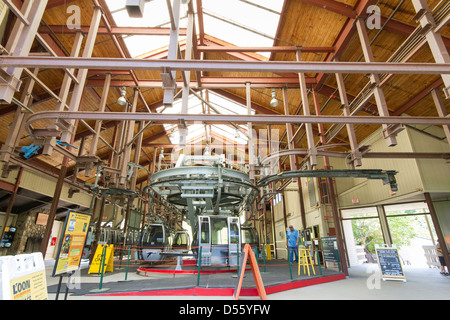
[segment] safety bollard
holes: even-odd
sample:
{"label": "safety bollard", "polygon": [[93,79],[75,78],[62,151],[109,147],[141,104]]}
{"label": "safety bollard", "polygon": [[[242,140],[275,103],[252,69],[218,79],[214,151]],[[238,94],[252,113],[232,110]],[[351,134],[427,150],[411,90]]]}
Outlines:
{"label": "safety bollard", "polygon": [[131,250],[131,244],[128,249],[128,253],[127,262],[125,276],[125,281],[127,281],[127,277],[128,273],[129,265]]}
{"label": "safety bollard", "polygon": [[321,263],[319,253],[318,247],[316,247],[316,252],[318,264],[319,267],[320,275],[322,275]]}
{"label": "safety bollard", "polygon": [[289,249],[287,249],[287,258],[289,266],[290,276],[291,280],[293,280],[292,271],[292,269],[290,261]]}
{"label": "safety bollard", "polygon": [[99,289],[94,289],[89,291],[92,292],[94,292],[99,293],[97,292],[102,292],[110,290],[109,288],[103,288],[103,276],[105,268],[106,260],[106,252],[108,245],[103,245],[102,254],[100,262],[99,271],[101,270],[100,274],[100,278]]}
{"label": "safety bollard", "polygon": [[266,270],[266,256],[265,251],[267,250],[264,250],[264,246],[262,250],[263,260],[263,267],[264,265],[263,270],[265,271],[263,271],[265,274]]}
{"label": "safety bollard", "polygon": [[[240,269],[239,258],[240,254],[239,249],[240,245],[238,242],[237,247],[237,277],[239,277],[239,267]],[[245,269],[245,266],[244,267]]]}
{"label": "safety bollard", "polygon": [[198,271],[197,282],[197,286],[199,286],[200,278],[201,269],[202,253],[202,247],[199,247],[198,264]]}

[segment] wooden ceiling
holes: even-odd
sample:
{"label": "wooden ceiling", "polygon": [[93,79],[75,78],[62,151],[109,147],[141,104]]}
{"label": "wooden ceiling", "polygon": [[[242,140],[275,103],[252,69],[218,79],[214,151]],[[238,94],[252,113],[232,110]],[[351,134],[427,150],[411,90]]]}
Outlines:
{"label": "wooden ceiling", "polygon": [[[354,22],[357,15],[365,13],[359,11],[376,1],[358,0],[285,0],[273,46],[334,47],[335,52],[304,53],[301,58],[305,61],[331,61],[337,55],[341,61],[364,62],[363,54]],[[413,18],[416,12],[410,0],[379,0],[379,4],[383,17],[383,29],[368,31],[376,62],[387,62],[418,24]],[[417,101],[413,100],[432,86],[442,89],[443,85],[439,75],[393,75],[383,86],[390,114],[405,113],[414,116],[438,116],[429,93]],[[81,26],[89,26],[93,11],[93,0],[64,1],[50,0],[42,21],[39,32],[59,56],[69,56],[75,36],[73,31],[62,27],[67,21],[66,7],[75,4],[81,8]],[[309,74],[311,93],[309,99],[312,115],[314,110],[313,90],[317,91],[322,115],[342,115],[335,76],[331,74]],[[205,82],[211,78],[232,78],[237,80],[259,78],[282,78],[292,85],[287,92],[290,114],[301,114],[302,100],[301,93],[295,81],[297,74],[240,73],[233,72],[203,72]],[[105,78],[105,73],[90,70],[80,110],[98,110],[103,91],[102,84]],[[145,147],[145,145],[167,144],[171,143],[162,125],[153,125],[144,132],[144,146],[141,152],[140,164],[148,166],[157,147]],[[277,96],[281,103],[275,108],[269,107],[272,87],[251,89],[251,99],[257,113],[284,114],[281,88],[276,88]],[[121,57],[120,51],[111,34],[102,33],[97,36],[92,57]],[[205,60],[268,60],[263,56],[256,53],[213,52],[205,51],[201,58]],[[34,111],[54,110],[56,103],[45,90],[36,85],[33,90],[33,107]],[[54,92],[58,94],[64,75],[61,70],[41,69],[38,78]],[[367,75],[345,75],[345,84],[350,100],[354,99],[369,82]],[[14,106],[2,105],[0,109],[0,143],[5,142],[14,114]],[[163,88],[141,88],[142,94],[147,105],[153,110],[162,105]],[[245,105],[246,93],[245,88],[217,88],[210,89]],[[427,43],[412,56],[409,62],[435,62]],[[114,86],[108,94],[107,111],[123,111],[116,101],[120,95],[120,88]],[[78,125],[75,146],[80,147],[82,138],[86,139],[83,148],[88,152],[92,134],[82,125]],[[58,169],[62,162],[62,156],[55,152],[52,157],[38,156],[36,161]],[[379,127],[377,126],[359,125],[354,127],[359,143]],[[206,35],[197,39],[207,46],[234,46],[211,35]],[[135,71],[138,80],[161,81],[160,71]],[[161,41],[161,49],[145,54],[139,58],[167,59],[167,43]],[[294,52],[275,52],[270,55],[269,61],[297,61]],[[115,124],[106,122],[100,135],[112,145],[114,140]],[[374,98],[359,115],[377,115]],[[97,156],[107,160],[111,151],[100,141]],[[104,14],[101,26],[105,27],[105,20],[116,26],[108,7],[104,6]],[[346,130],[342,130],[331,143],[346,143],[348,138]],[[297,148],[307,148],[307,142],[301,130],[295,143]],[[113,74],[113,80],[134,80],[130,74],[119,72]],[[441,33],[446,39],[447,49],[450,45],[450,27],[446,26]],[[15,18],[10,14],[5,34],[10,33]],[[20,144],[29,145],[33,141],[24,133]],[[36,41],[31,52],[46,52]],[[124,41],[118,36],[120,48],[129,57]],[[427,0],[431,9],[439,4],[440,0]],[[146,172],[140,170],[138,181],[147,180]],[[146,113],[146,106],[140,100],[137,109]],[[285,126],[273,126],[284,136]],[[201,8],[201,0],[194,1],[194,9]],[[127,88],[127,97],[132,98],[134,89]],[[201,12],[196,13],[196,26],[201,25],[199,18]],[[197,73],[191,72],[191,81],[197,81]],[[446,109],[450,112],[450,100],[445,100]],[[320,139],[314,126],[316,144]],[[73,172],[74,161],[70,164],[69,175]],[[180,45],[184,55],[185,42],[181,41]],[[167,7],[162,5],[161,10],[167,11]],[[88,181],[81,174],[78,178]],[[16,98],[20,98],[21,93],[17,92]],[[267,129],[265,125],[256,129]],[[181,73],[176,76],[181,81]],[[349,150],[341,147],[336,150]],[[107,1],[99,1],[104,5]]]}

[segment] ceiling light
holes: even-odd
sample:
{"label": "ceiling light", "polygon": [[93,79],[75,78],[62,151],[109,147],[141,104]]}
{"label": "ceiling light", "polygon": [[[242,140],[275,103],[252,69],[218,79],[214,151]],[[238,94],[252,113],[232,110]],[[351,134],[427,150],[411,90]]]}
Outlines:
{"label": "ceiling light", "polygon": [[273,107],[277,107],[279,105],[278,101],[276,97],[276,93],[274,89],[272,89],[272,99],[270,103],[270,106]]}
{"label": "ceiling light", "polygon": [[117,101],[118,104],[123,106],[127,104],[127,101],[125,97],[126,95],[126,89],[124,86],[121,91],[121,96]]}
{"label": "ceiling light", "polygon": [[204,152],[204,156],[210,156],[211,154],[209,149],[209,145],[206,145]]}

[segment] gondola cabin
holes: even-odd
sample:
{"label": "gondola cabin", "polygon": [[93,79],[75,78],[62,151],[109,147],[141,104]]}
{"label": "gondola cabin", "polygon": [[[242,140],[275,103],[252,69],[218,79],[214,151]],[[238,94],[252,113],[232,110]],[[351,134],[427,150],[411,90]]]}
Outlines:
{"label": "gondola cabin", "polygon": [[[222,267],[237,266],[238,260],[237,256],[240,251],[241,241],[239,217],[218,216],[213,215],[209,216],[198,216],[198,223],[194,233],[193,250],[195,255],[198,257],[201,249],[201,266],[211,266]],[[197,263],[199,263],[199,259],[197,259]]]}
{"label": "gondola cabin", "polygon": [[146,226],[142,234],[140,244],[141,248],[140,253],[141,257],[139,259],[153,263],[160,262],[164,261],[164,255],[161,254],[162,252],[170,250],[172,247],[173,239],[174,235],[170,232],[168,228],[162,224],[151,224]]}
{"label": "gondola cabin", "polygon": [[174,237],[172,249],[175,251],[185,253],[189,252],[191,249],[191,241],[188,232],[185,230],[180,230],[175,233],[175,237]]}

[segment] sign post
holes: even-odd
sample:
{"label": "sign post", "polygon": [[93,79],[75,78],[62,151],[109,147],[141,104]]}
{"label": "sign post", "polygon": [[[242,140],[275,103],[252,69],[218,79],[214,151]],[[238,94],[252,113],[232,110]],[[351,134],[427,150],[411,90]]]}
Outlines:
{"label": "sign post", "polygon": [[406,282],[406,279],[399,256],[397,248],[393,247],[379,247],[375,248],[377,256],[378,263],[381,271],[382,278],[384,281],[389,280],[395,280],[402,281]]}

